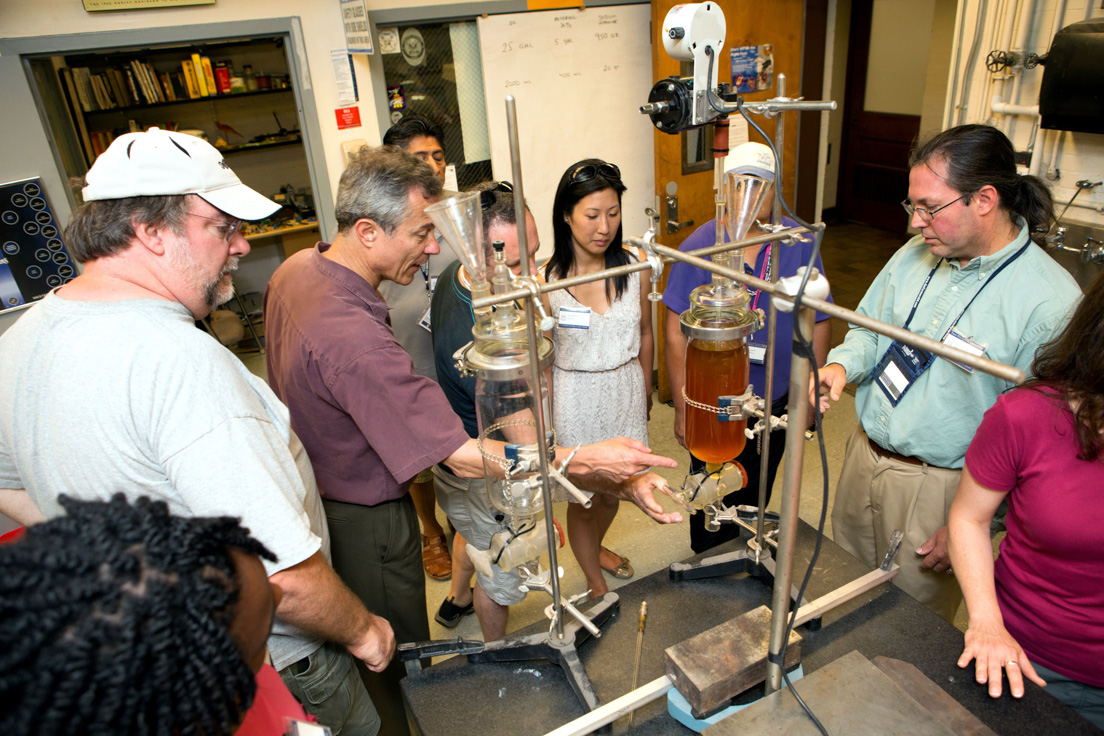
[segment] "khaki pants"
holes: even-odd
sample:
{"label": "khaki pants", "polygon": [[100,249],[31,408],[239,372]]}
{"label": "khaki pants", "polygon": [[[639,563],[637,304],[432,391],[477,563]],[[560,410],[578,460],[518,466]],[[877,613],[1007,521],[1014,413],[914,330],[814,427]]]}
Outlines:
{"label": "khaki pants", "polygon": [[920,567],[923,558],[915,552],[940,527],[946,525],[948,512],[958,486],[961,470],[910,464],[876,454],[860,426],[848,440],[832,512],[834,542],[871,568],[880,566],[888,547],[889,538],[895,529],[903,530],[904,536],[896,561],[901,568],[894,580],[895,584],[948,621],[952,622],[963,595],[954,576]]}

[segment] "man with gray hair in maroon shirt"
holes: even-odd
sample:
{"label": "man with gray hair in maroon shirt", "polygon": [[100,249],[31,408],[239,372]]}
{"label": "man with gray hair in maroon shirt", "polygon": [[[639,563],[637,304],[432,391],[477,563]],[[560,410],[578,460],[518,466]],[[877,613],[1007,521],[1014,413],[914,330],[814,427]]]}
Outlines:
{"label": "man with gray hair in maroon shirt", "polygon": [[[406,487],[421,470],[444,460],[459,477],[481,477],[485,469],[476,440],[470,438],[437,383],[413,372],[411,359],[395,339],[388,322],[388,308],[377,292],[384,280],[408,285],[429,256],[440,251],[426,207],[440,199],[442,183],[427,164],[393,146],[362,150],[341,176],[336,205],[338,232],[332,244],[321,243],[288,259],[271,278],[265,297],[268,378],[273,389],[289,406],[293,428],[303,442],[313,465],[329,523],[335,570],[372,611],[391,621],[398,643],[429,639],[428,620],[417,517]],[[637,475],[653,466],[674,467],[675,461],[654,455],[642,443],[621,438],[579,448],[567,472],[587,488],[627,498],[659,522],[681,521],[679,514],[667,514],[652,495],[663,479],[652,473]],[[398,683],[404,672],[397,661],[382,674],[361,671],[383,721],[383,733],[406,733],[406,718]]]}

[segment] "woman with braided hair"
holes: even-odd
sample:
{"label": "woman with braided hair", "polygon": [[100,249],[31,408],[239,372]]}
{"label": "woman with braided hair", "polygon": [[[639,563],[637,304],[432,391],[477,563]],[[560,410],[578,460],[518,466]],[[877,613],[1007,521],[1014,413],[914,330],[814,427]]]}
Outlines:
{"label": "woman with braided hair", "polygon": [[61,496],[66,515],[29,528],[23,540],[0,548],[0,734],[54,734],[203,734],[207,736],[236,733],[258,689],[254,676],[264,662],[266,641],[281,591],[269,583],[259,556],[272,561],[276,557],[233,518],[183,518],[170,515],[166,503],[140,497],[133,506],[119,493],[108,502],[83,502]]}

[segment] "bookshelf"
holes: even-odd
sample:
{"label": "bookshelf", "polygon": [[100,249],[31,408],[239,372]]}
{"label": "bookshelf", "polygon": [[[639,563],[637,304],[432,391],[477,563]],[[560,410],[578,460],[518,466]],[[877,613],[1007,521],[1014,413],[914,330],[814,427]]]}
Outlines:
{"label": "bookshelf", "polygon": [[51,60],[87,167],[117,135],[154,126],[192,132],[200,132],[208,141],[227,151],[265,147],[269,144],[289,145],[298,141],[298,115],[282,38],[259,38],[159,47],[145,47],[61,56]]}

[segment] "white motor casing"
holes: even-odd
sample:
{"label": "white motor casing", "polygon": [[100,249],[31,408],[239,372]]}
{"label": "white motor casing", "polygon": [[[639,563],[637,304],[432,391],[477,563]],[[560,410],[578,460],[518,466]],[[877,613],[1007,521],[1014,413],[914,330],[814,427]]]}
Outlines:
{"label": "white motor casing", "polygon": [[[726,24],[723,12],[716,4],[710,2],[681,4],[674,6],[667,14],[663,22],[662,37],[665,51],[672,59],[690,61],[695,60],[695,51],[708,44],[718,51],[723,47],[726,34]],[[683,33],[681,38],[673,38],[670,32],[672,28],[681,28]],[[719,59],[714,66],[720,67]]]}

